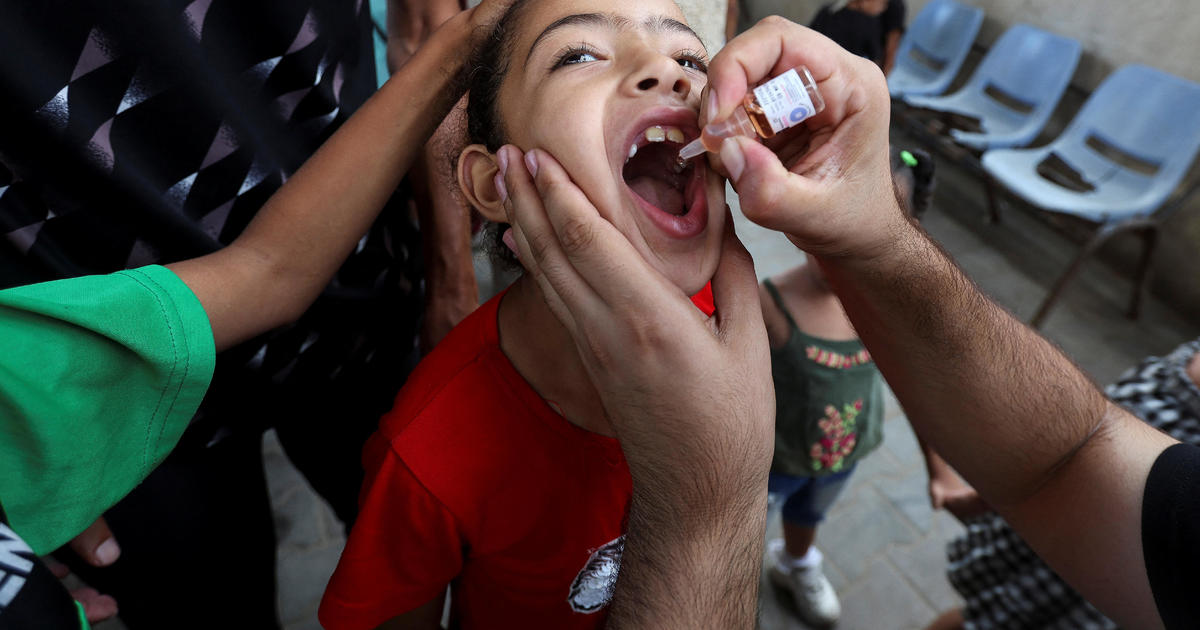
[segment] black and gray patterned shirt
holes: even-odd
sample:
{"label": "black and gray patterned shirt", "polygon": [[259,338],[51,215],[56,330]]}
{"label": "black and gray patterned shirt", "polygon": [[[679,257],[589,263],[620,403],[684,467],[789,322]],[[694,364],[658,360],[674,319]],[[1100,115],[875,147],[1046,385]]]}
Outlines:
{"label": "black and gray patterned shirt", "polygon": [[[2,0],[0,27],[0,279],[0,288],[180,260],[208,253],[232,241],[279,186],[376,89],[368,0]],[[220,397],[225,382],[245,385],[247,378],[269,384],[304,378],[318,384],[351,367],[361,370],[382,354],[405,355],[411,350],[419,309],[416,234],[406,212],[388,209],[364,239],[317,304],[298,324],[223,354],[211,397]]]}

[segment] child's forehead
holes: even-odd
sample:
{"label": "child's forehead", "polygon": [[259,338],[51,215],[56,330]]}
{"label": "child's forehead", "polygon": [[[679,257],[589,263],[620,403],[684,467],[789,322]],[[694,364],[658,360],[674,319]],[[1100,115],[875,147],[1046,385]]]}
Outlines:
{"label": "child's forehead", "polygon": [[616,15],[634,16],[655,15],[668,15],[686,22],[683,12],[673,0],[528,0],[523,7],[528,16],[536,13],[544,19],[552,20],[559,16],[581,13],[610,13]]}
{"label": "child's forehead", "polygon": [[695,35],[678,6],[670,0],[530,0],[524,9],[519,29],[526,51],[531,50],[534,44],[553,33],[570,27],[615,30],[634,29],[654,33],[686,32]]}

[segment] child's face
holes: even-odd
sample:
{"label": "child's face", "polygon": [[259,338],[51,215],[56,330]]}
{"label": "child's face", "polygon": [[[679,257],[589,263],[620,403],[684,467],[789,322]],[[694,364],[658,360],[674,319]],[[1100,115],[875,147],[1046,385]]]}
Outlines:
{"label": "child's face", "polygon": [[[696,292],[711,278],[717,263],[725,217],[723,179],[708,169],[704,159],[693,160],[683,172],[677,172],[674,159],[681,145],[698,136],[697,117],[700,93],[706,82],[703,44],[685,24],[683,15],[671,0],[540,0],[527,7],[513,46],[509,71],[500,89],[498,108],[508,141],[524,149],[542,148],[554,155],[607,221],[617,227],[646,260],[688,294]],[[637,155],[630,159],[631,147],[637,146]]]}

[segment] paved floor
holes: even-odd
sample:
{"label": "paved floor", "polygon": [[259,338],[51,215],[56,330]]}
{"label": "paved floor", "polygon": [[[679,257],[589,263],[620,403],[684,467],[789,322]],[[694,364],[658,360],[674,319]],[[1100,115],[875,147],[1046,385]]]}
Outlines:
{"label": "paved floor", "polygon": [[[842,630],[879,630],[921,628],[940,611],[957,604],[956,596],[944,580],[944,543],[962,529],[951,516],[929,510],[923,464],[907,421],[893,401],[886,418],[884,446],[861,463],[849,486],[819,531],[817,542],[826,555],[828,574],[843,602]],[[985,225],[982,190],[972,177],[942,161],[938,166],[940,185],[924,225],[988,294],[1022,318],[1028,318],[1057,272],[1065,267],[1073,246],[1026,211],[1009,211],[999,226]],[[1048,319],[1044,332],[1100,383],[1109,382],[1144,355],[1163,352],[1200,332],[1199,323],[1186,321],[1154,299],[1149,301],[1139,322],[1121,316],[1128,282],[1103,265],[1092,264]],[[316,605],[343,543],[341,525],[286,459],[272,433],[264,438],[266,466],[279,537],[279,611],[287,630],[316,629]],[[770,275],[802,263],[803,257],[784,238],[739,221],[739,233],[755,255],[760,276]],[[760,626],[765,629],[805,628],[794,617],[787,599],[763,580]],[[767,536],[778,535],[778,515],[772,514]],[[105,623],[98,628],[115,630],[120,623]],[[912,143],[897,135],[898,144]]]}

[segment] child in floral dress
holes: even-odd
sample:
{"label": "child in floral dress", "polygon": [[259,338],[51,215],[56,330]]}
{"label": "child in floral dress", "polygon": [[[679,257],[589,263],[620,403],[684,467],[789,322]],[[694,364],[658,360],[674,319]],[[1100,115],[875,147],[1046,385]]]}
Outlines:
{"label": "child in floral dress", "polygon": [[[817,527],[841,491],[859,459],[877,447],[882,439],[883,379],[812,256],[806,264],[764,281],[759,289],[770,343],[777,404],[775,454],[771,472],[770,491],[786,496],[782,509],[783,538],[768,541],[771,580],[792,592],[798,612],[807,623],[818,626],[832,625],[839,618],[840,606],[835,592],[821,570],[821,553],[813,544]],[[898,199],[914,216],[926,208],[932,183],[932,161],[926,153],[893,150],[893,176]]]}

